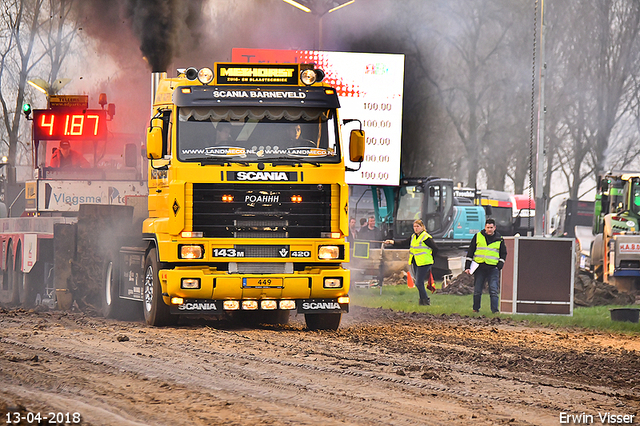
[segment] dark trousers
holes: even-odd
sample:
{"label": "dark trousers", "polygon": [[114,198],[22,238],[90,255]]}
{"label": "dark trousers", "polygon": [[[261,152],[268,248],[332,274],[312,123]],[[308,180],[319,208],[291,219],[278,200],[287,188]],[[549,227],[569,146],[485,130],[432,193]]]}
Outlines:
{"label": "dark trousers", "polygon": [[412,274],[415,280],[415,286],[418,288],[420,300],[430,300],[425,287],[425,281],[429,275],[430,270],[432,266],[430,263],[429,265],[417,266],[414,262],[411,266],[412,270]]}
{"label": "dark trousers", "polygon": [[491,305],[491,310],[494,314],[499,311],[499,300],[498,296],[499,292],[500,270],[496,267],[487,268],[479,267],[474,273],[474,285],[473,308],[475,310],[479,310],[481,305],[481,298],[484,282],[488,280],[489,290]]}

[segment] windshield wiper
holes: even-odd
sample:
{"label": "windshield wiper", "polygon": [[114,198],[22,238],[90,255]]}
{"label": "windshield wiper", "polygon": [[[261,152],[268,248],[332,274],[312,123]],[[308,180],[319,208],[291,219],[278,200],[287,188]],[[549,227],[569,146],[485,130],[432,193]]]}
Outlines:
{"label": "windshield wiper", "polygon": [[304,158],[280,157],[276,157],[270,158],[263,159],[263,162],[269,162],[275,165],[285,165],[290,164],[294,166],[297,165],[301,165],[302,163],[315,165],[315,166],[319,167],[320,163],[316,161],[310,161]]}
{"label": "windshield wiper", "polygon": [[199,162],[203,165],[220,164],[224,164],[228,162],[228,159],[218,158],[203,158],[205,159],[200,159],[196,161]]}

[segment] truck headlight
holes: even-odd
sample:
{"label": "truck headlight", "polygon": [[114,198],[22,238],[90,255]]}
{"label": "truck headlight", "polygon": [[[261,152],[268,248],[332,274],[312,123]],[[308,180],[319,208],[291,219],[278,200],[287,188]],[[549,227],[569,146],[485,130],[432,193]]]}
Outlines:
{"label": "truck headlight", "polygon": [[260,308],[263,310],[273,310],[277,309],[277,301],[275,300],[261,300],[260,304]]}
{"label": "truck headlight", "polygon": [[180,245],[179,248],[180,259],[199,259],[203,258],[204,254],[204,247],[201,245]]}
{"label": "truck headlight", "polygon": [[281,300],[279,303],[279,305],[280,309],[284,310],[288,310],[295,309],[296,307],[296,302],[293,300]]}
{"label": "truck headlight", "polygon": [[182,278],[181,281],[181,288],[184,289],[200,289],[201,287],[201,282],[199,278]]}
{"label": "truck headlight", "polygon": [[318,252],[318,257],[321,259],[338,259],[340,254],[340,248],[337,246],[320,246]]}
{"label": "truck headlight", "polygon": [[342,278],[338,277],[339,278],[324,278],[323,288],[341,288],[342,286]]}
{"label": "truck headlight", "polygon": [[242,303],[242,309],[245,310],[257,310],[258,308],[258,302],[255,300],[243,300]]}
{"label": "truck headlight", "polygon": [[240,307],[240,302],[236,300],[225,300],[223,303],[223,309],[226,310],[238,310]]}

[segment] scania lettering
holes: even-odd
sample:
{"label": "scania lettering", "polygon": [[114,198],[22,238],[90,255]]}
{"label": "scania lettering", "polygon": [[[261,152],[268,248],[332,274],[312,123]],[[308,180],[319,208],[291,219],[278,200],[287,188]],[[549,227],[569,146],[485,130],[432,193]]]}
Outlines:
{"label": "scania lettering", "polygon": [[341,308],[339,303],[335,302],[336,303],[303,303],[303,309],[308,310],[326,310],[339,309]]}
{"label": "scania lettering", "polygon": [[178,309],[181,310],[191,311],[198,310],[217,310],[216,304],[214,303],[183,303],[185,304],[178,305]]}
{"label": "scania lettering", "polygon": [[236,176],[238,180],[272,180],[276,181],[289,180],[287,174],[283,172],[237,172]]}

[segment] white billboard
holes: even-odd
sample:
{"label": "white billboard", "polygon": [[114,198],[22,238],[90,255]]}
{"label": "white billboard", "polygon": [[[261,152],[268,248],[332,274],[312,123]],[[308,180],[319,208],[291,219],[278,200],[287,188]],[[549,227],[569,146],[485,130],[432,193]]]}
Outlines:
{"label": "white billboard", "polygon": [[[404,55],[394,54],[358,53],[297,50],[247,49],[235,48],[232,53],[232,62],[279,63],[313,63],[327,74],[324,80],[336,88],[340,99],[341,108],[340,115],[341,119],[359,119],[366,134],[365,160],[357,172],[347,172],[346,177],[347,184],[380,185],[399,185],[400,167],[404,65]],[[356,121],[343,126],[343,138],[347,142],[350,130],[360,127]],[[349,168],[358,168],[357,163],[350,163],[347,158],[346,163]]]}

